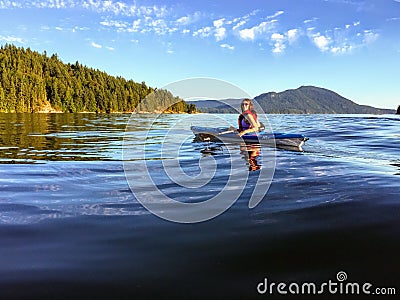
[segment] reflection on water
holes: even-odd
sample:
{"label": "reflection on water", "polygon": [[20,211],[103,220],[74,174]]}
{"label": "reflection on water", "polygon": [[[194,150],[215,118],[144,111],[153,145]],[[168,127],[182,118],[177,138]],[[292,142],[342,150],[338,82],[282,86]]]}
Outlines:
{"label": "reflection on water", "polygon": [[242,155],[244,159],[248,161],[249,172],[250,171],[255,171],[260,169],[262,166],[258,163],[258,159],[261,154],[261,145],[259,144],[250,144],[242,143],[240,146],[240,150]]}
{"label": "reflection on water", "polygon": [[46,161],[80,161],[103,160],[120,160],[121,142],[128,117],[128,115],[71,114],[11,114],[1,113],[0,118],[0,163],[34,163]]}
{"label": "reflection on water", "polygon": [[397,162],[395,162],[390,165],[397,167],[398,168],[398,172],[394,175],[400,175],[400,160]]}
{"label": "reflection on water", "polygon": [[[249,171],[255,171],[261,169],[261,163],[259,163],[259,158],[261,154],[261,145],[253,143],[240,143],[240,147],[236,151],[240,152],[242,158],[246,163],[247,168],[248,167]],[[208,156],[212,155],[213,156],[222,155],[224,152],[224,147],[228,147],[222,143],[218,142],[205,142],[199,141],[195,138],[193,142],[200,145],[196,149],[204,156]],[[234,145],[229,145],[233,148],[235,148]]]}
{"label": "reflection on water", "polygon": [[206,143],[202,143],[206,145],[203,145],[198,148],[195,149],[198,150],[204,155],[202,156],[217,155],[223,153],[223,146],[221,145],[210,143]]}

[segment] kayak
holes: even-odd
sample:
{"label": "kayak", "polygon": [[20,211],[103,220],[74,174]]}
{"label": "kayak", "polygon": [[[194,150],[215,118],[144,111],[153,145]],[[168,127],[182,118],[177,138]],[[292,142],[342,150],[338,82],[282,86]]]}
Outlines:
{"label": "kayak", "polygon": [[274,133],[263,131],[255,133],[248,133],[240,137],[236,129],[232,127],[228,128],[216,128],[195,126],[191,126],[190,130],[191,129],[197,140],[202,141],[211,141],[234,142],[257,143],[264,145],[271,146],[275,146],[279,148],[291,149],[296,150],[303,151],[302,146],[309,139],[302,134],[280,133]]}

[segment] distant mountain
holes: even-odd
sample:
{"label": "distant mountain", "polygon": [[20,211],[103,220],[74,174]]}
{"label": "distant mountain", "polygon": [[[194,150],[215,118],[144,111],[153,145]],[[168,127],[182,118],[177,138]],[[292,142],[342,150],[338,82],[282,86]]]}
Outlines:
{"label": "distant mountain", "polygon": [[[396,110],[374,108],[374,107],[363,105],[359,105],[352,101],[343,97],[336,93],[327,89],[311,86],[303,86],[299,88],[284,91],[280,93],[272,92],[261,94],[253,99],[259,104],[265,113],[276,114],[393,114]],[[240,106],[240,99],[229,99],[222,101],[207,100],[193,102],[201,112],[217,113],[236,113],[235,108],[238,109]]]}
{"label": "distant mountain", "polygon": [[272,92],[259,95],[254,100],[258,102],[264,111],[268,113],[288,113],[311,114],[379,114],[394,113],[393,110],[375,108],[370,106],[363,105],[359,105],[350,100],[345,98],[334,92],[327,89],[311,86],[304,86],[293,90],[289,90],[279,93]]}
{"label": "distant mountain", "polygon": [[187,101],[188,104],[195,104],[198,111],[205,113],[237,113],[237,110],[240,109],[240,105],[242,101],[242,99],[226,99],[222,100],[205,100],[191,101]]}
{"label": "distant mountain", "polygon": [[400,115],[400,104],[397,109],[397,110],[396,114],[399,115]]}

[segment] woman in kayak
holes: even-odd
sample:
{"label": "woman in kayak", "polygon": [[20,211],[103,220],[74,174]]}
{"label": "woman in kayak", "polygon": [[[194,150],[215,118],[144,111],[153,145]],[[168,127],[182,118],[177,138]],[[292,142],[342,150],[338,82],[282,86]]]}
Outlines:
{"label": "woman in kayak", "polygon": [[257,114],[255,111],[251,100],[246,98],[242,101],[241,105],[241,109],[242,113],[240,115],[238,119],[239,130],[239,136],[241,136],[247,133],[253,132],[257,132],[259,131],[261,126],[259,120],[258,122]]}

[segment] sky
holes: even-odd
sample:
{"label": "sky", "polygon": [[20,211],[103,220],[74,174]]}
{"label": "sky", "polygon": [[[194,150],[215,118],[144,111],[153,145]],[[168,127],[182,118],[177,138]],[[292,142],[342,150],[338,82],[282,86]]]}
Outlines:
{"label": "sky", "polygon": [[395,109],[400,103],[400,0],[267,0],[229,1],[225,0],[159,1],[36,0],[30,1],[0,1],[0,45],[8,43],[49,54],[55,53],[65,63],[78,61],[86,66],[102,70],[111,75],[120,76],[160,88],[176,81],[199,77],[213,78],[226,81],[239,87],[253,97],[266,92],[278,92],[306,85],[311,85],[330,89],[359,104]]}

